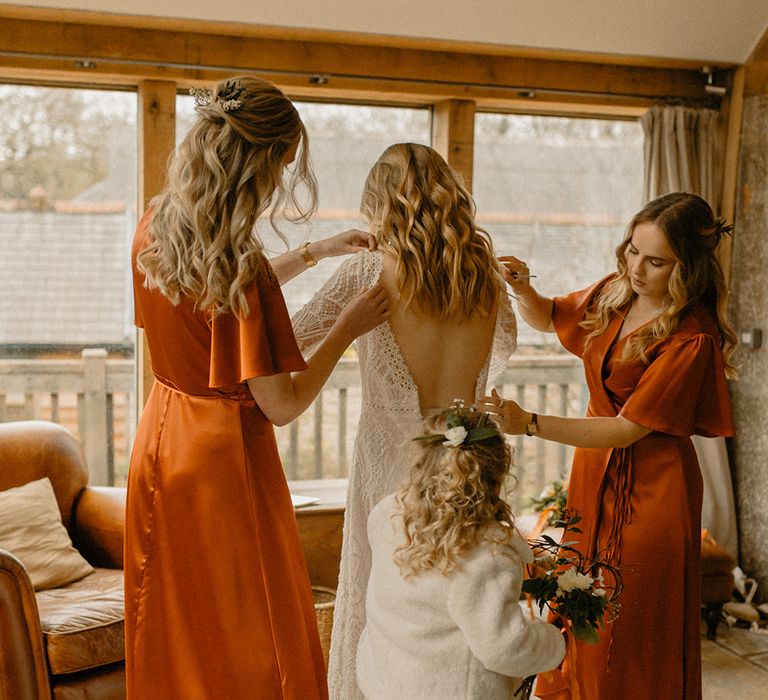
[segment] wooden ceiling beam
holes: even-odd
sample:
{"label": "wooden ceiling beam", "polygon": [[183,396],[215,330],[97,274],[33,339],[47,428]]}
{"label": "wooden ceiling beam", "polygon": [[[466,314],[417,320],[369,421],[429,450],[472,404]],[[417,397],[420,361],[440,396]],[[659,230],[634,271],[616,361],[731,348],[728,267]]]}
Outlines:
{"label": "wooden ceiling beam", "polygon": [[173,80],[182,83],[208,81],[239,72],[256,72],[291,90],[331,98],[342,92],[357,91],[364,95],[407,95],[411,101],[433,99],[473,99],[495,103],[514,100],[531,105],[537,101],[580,104],[611,103],[640,107],[666,97],[694,100],[706,98],[702,74],[693,69],[604,64],[580,61],[412,48],[372,46],[314,40],[287,40],[274,37],[234,36],[191,31],[15,18],[0,15],[0,74],[7,77],[46,73],[81,83],[122,82],[126,84],[146,79]]}

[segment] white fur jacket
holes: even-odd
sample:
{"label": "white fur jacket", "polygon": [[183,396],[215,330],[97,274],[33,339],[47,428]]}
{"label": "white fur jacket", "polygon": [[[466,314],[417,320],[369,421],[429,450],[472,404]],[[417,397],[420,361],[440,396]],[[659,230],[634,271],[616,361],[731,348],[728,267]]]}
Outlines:
{"label": "white fur jacket", "polygon": [[446,700],[457,699],[508,700],[519,684],[519,678],[556,668],[565,654],[564,638],[557,628],[538,620],[532,622],[519,603],[524,563],[532,561],[532,551],[517,533],[509,544],[497,545],[484,541],[462,560],[462,567],[445,576],[434,570],[405,580],[393,560],[394,551],[404,540],[402,517],[394,516],[395,496],[387,496],[376,505],[368,518],[368,534],[372,550],[372,566],[366,600],[367,623],[359,642],[357,660],[357,681],[367,700]]}

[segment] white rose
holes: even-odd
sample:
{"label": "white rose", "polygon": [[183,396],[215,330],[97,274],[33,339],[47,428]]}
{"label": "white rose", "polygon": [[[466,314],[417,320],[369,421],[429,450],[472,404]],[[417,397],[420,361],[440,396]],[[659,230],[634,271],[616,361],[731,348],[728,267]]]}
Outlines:
{"label": "white rose", "polygon": [[468,433],[466,429],[462,426],[456,426],[446,431],[445,436],[446,440],[442,443],[444,446],[457,447],[463,443]]}
{"label": "white rose", "polygon": [[594,582],[593,578],[587,575],[580,573],[574,568],[570,568],[563,573],[558,578],[558,586],[557,595],[562,596],[563,594],[576,589],[581,590],[586,590],[590,588]]}
{"label": "white rose", "polygon": [[539,494],[538,499],[547,499],[554,498],[555,495],[554,490],[551,486],[545,486]]}

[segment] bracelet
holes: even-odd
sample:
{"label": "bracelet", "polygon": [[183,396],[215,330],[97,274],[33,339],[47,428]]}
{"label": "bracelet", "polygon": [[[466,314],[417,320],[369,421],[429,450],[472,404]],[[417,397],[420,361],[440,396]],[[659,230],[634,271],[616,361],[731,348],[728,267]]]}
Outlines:
{"label": "bracelet", "polygon": [[309,241],[307,241],[301,246],[300,251],[303,259],[307,267],[313,267],[317,264],[317,260],[313,257],[309,251]]}

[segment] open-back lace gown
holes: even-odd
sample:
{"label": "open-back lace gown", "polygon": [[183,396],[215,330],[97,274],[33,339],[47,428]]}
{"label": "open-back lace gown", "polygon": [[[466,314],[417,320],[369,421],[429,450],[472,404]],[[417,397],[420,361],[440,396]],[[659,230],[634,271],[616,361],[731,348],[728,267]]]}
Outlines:
{"label": "open-back lace gown", "polygon": [[[365,597],[371,566],[371,555],[366,528],[368,515],[379,500],[395,491],[405,472],[405,458],[410,440],[422,431],[422,420],[418,391],[389,323],[385,322],[356,341],[362,379],[362,403],[349,479],[343,535],[341,566],[335,609],[329,665],[329,689],[332,700],[359,700],[363,698],[355,679],[355,663],[358,641],[365,624]],[[352,298],[378,281],[382,270],[383,253],[365,251],[354,255],[342,264],[311,301],[291,319],[299,346],[305,354],[312,351],[328,332],[342,309]],[[476,394],[479,399],[505,366],[516,345],[516,320],[506,295],[500,295],[492,344],[483,369],[477,379]]]}

